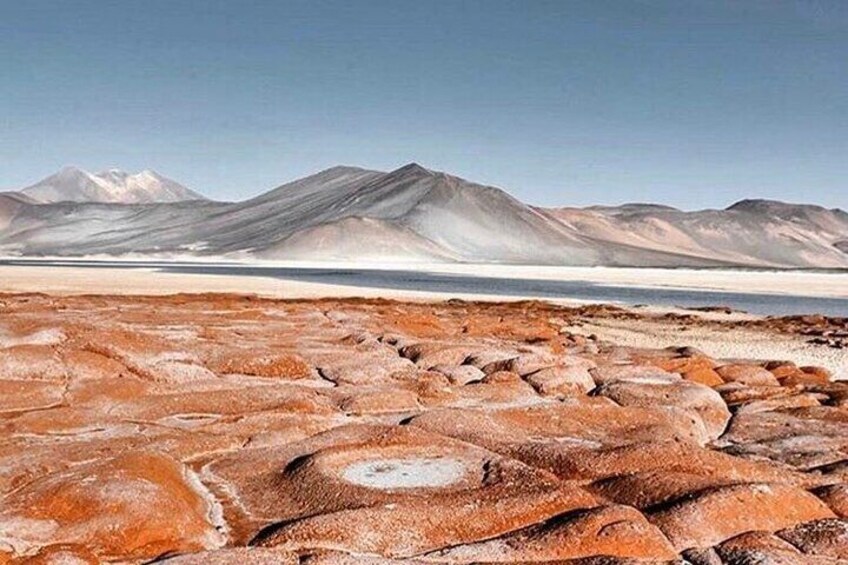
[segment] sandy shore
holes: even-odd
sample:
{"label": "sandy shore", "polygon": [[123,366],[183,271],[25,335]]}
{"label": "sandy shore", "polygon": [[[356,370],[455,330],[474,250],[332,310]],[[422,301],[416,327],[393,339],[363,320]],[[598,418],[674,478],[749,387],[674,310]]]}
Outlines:
{"label": "sandy shore", "polygon": [[[39,292],[67,295],[92,294],[147,295],[168,295],[180,293],[228,293],[253,294],[264,297],[289,299],[334,298],[380,298],[429,301],[456,298],[471,300],[504,301],[515,301],[533,297],[526,297],[430,292],[360,287],[278,279],[272,277],[169,273],[147,268],[129,269],[62,266],[53,267],[39,266],[0,266],[0,292]],[[583,302],[574,300],[559,300],[565,304],[578,304]]]}
{"label": "sandy shore", "polygon": [[[244,264],[253,268],[315,268],[401,270],[505,279],[552,280],[567,282],[586,282],[600,285],[702,291],[714,291],[830,298],[848,298],[848,272],[768,271],[591,267],[553,267],[547,266],[393,263],[250,262]],[[389,289],[376,289],[295,281],[272,280],[268,277],[165,273],[143,268],[131,270],[110,268],[104,259],[103,268],[74,266],[74,260],[66,261],[65,265],[53,267],[16,265],[8,266],[0,265],[0,291],[37,291],[70,293],[89,292],[105,292],[159,294],[179,292],[249,292],[271,297],[311,298],[316,297],[384,297],[401,299],[440,298],[458,294]],[[513,300],[517,297],[465,294],[480,299]],[[208,260],[207,264],[219,264]]]}

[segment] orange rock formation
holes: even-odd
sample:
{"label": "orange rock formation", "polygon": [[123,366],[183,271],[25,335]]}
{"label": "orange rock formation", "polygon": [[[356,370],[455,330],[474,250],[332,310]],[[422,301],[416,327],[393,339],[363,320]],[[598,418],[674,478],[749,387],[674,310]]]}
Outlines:
{"label": "orange rock formation", "polygon": [[430,304],[356,300],[278,301],[228,295],[152,297],[0,295],[0,563],[50,563],[145,562],[162,558],[175,563],[675,563],[685,559],[696,565],[760,563],[839,563],[848,556],[848,383],[832,382],[824,370],[779,362],[712,359],[690,348],[651,350],[622,347],[562,332],[571,320],[603,313],[603,308],[568,309],[535,302],[511,304],[446,303]]}

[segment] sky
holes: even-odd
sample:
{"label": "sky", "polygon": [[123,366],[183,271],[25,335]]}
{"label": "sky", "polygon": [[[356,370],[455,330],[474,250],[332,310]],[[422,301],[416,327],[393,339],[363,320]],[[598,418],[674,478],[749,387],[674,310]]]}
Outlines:
{"label": "sky", "polygon": [[0,0],[0,189],[23,188],[69,163],[93,171],[111,168],[154,169],[218,200],[240,200],[339,163],[387,171],[410,162],[503,188],[528,203],[551,206],[656,202],[688,209],[724,207],[741,198],[768,198],[848,208],[848,2],[841,0],[552,0],[304,1],[214,0]]}

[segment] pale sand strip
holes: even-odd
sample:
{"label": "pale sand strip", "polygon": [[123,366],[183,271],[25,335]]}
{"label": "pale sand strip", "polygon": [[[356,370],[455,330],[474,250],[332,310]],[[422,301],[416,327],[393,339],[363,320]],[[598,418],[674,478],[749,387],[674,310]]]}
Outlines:
{"label": "pale sand strip", "polygon": [[[695,291],[716,291],[835,298],[848,298],[848,272],[768,271],[701,269],[622,268],[614,267],[569,267],[446,263],[334,262],[282,261],[272,262],[246,261],[238,263],[253,268],[314,268],[404,270],[440,274],[450,274],[509,279],[552,280],[567,282],[587,282],[596,284],[632,287],[676,289]],[[256,277],[257,281],[245,283],[250,277],[239,275],[236,282],[198,282],[202,285],[236,291],[239,285],[249,285],[259,293],[304,292],[303,297],[314,297],[313,292],[326,292],[333,296],[400,296],[410,298],[414,296],[445,296],[441,293],[377,289],[375,295],[365,288],[354,291],[349,286],[285,281],[272,283],[261,277]],[[6,276],[12,277],[10,267],[0,266],[0,290]],[[192,264],[222,264],[216,260],[209,259],[203,261],[191,260]],[[169,278],[167,283],[175,285],[173,292],[184,283]],[[72,267],[74,259],[56,259],[68,262],[68,268]],[[155,261],[155,258],[139,258],[138,262]],[[104,268],[108,268],[108,260],[103,258]],[[86,260],[98,262],[101,258],[90,258]],[[132,258],[119,258],[131,262]],[[14,269],[26,268],[15,265]]]}
{"label": "pale sand strip", "polygon": [[[469,300],[508,301],[524,300],[529,297],[445,293],[361,287],[287,280],[258,276],[169,273],[147,268],[128,269],[124,268],[56,266],[17,266],[0,266],[0,292],[22,293],[37,292],[66,295],[81,294],[165,295],[180,293],[228,293],[253,294],[264,297],[289,299],[334,298],[380,298],[429,301],[456,298]],[[562,304],[581,304],[587,301],[569,300],[551,301]]]}

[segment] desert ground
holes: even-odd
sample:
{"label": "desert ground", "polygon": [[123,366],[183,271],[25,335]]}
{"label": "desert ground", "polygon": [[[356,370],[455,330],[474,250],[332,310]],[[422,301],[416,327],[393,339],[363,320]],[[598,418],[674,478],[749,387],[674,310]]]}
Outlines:
{"label": "desert ground", "polygon": [[[714,357],[755,359],[759,360],[790,359],[801,365],[817,365],[828,369],[836,379],[848,379],[848,349],[841,327],[800,328],[783,324],[783,331],[776,331],[776,324],[743,312],[695,311],[678,308],[641,305],[628,316],[593,316],[578,321],[568,329],[578,335],[591,335],[623,345],[660,348],[684,345],[698,347]],[[53,295],[119,294],[152,296],[185,293],[231,293],[278,299],[367,298],[422,302],[442,302],[453,299],[492,302],[513,302],[521,300],[541,300],[561,306],[581,306],[590,304],[585,300],[543,298],[531,295],[521,297],[492,294],[452,293],[376,288],[280,279],[261,276],[174,273],[146,267],[129,270],[109,266],[109,260],[104,258],[101,265],[82,267],[73,259],[61,265],[0,265],[0,292],[20,293],[41,292]],[[484,277],[576,281],[588,281],[600,284],[682,289],[696,293],[707,290],[752,292],[777,295],[848,298],[848,274],[804,271],[775,272],[669,269],[591,268],[497,265],[354,263],[332,263],[336,269],[407,269],[415,271]],[[249,263],[255,266],[280,266],[294,268],[328,268],[327,262],[295,262]],[[687,319],[703,323],[680,324]]]}
{"label": "desert ground", "polygon": [[[168,562],[173,563],[679,563],[839,563],[848,558],[848,383],[834,380],[845,344],[846,321],[818,316],[767,319],[721,312],[640,311],[607,305],[563,305],[538,301],[400,300],[365,298],[283,299],[223,292],[224,278],[192,279],[193,293],[171,294],[161,278],[132,277],[119,294],[103,292],[113,282],[86,271],[90,289],[74,288],[74,276],[43,284],[41,293],[6,292],[0,299],[0,563]],[[798,360],[802,354],[834,364],[835,369]],[[709,352],[692,345],[700,335]]]}

